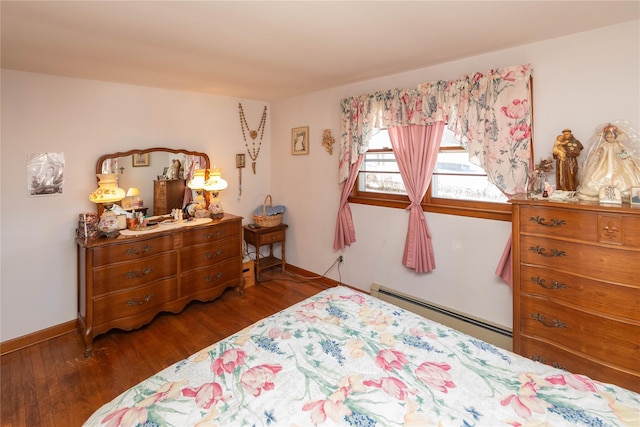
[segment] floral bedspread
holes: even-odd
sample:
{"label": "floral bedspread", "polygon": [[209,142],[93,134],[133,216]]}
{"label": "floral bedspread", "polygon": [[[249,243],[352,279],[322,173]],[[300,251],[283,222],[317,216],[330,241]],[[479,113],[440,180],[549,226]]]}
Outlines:
{"label": "floral bedspread", "polygon": [[84,425],[91,426],[337,426],[630,426],[640,426],[640,395],[616,386],[599,382],[526,359],[347,287],[329,289],[247,328],[167,368],[123,393],[94,413]]}

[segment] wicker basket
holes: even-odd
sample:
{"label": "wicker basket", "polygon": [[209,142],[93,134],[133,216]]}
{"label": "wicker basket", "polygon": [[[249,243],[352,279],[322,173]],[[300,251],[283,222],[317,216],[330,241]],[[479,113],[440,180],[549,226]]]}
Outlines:
{"label": "wicker basket", "polygon": [[264,200],[263,204],[262,215],[258,215],[254,213],[254,223],[261,227],[271,227],[276,226],[281,224],[283,215],[282,213],[277,214],[273,215],[267,215],[266,213],[267,201],[268,198],[269,202],[269,207],[273,206],[272,205],[272,200],[271,195],[267,195]]}

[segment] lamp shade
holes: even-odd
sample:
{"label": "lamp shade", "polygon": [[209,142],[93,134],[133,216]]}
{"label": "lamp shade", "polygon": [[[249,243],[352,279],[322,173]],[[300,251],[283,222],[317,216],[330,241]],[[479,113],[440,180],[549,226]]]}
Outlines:
{"label": "lamp shade", "polygon": [[140,194],[140,193],[139,189],[135,187],[132,187],[127,190],[126,197],[130,197],[139,196]]}
{"label": "lamp shade", "polygon": [[89,196],[90,201],[96,203],[110,204],[121,200],[125,197],[125,193],[124,189],[118,187],[117,182],[117,174],[97,174],[98,180],[99,178],[98,188],[92,192]]}
{"label": "lamp shade", "polygon": [[188,182],[187,186],[191,189],[196,190],[200,190],[204,189],[205,185],[205,169],[196,169],[194,172],[194,177]]}
{"label": "lamp shade", "polygon": [[204,190],[212,192],[218,192],[227,188],[228,184],[226,180],[221,177],[220,169],[210,169],[209,178],[205,183]]}

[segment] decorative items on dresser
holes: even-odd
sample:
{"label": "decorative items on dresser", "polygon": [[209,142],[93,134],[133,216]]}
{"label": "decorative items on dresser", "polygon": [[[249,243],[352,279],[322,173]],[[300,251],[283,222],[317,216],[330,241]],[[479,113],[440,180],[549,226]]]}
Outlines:
{"label": "decorative items on dresser", "polygon": [[93,338],[113,328],[131,330],[150,322],[159,312],[166,311],[178,313],[192,300],[208,301],[217,298],[229,287],[236,287],[243,294],[242,228],[241,217],[225,214],[221,220],[198,219],[181,226],[173,224],[164,227],[162,223],[156,228],[133,236],[121,235],[115,239],[76,239],[78,254],[78,313],[79,327],[85,343],[85,356],[91,355]]}
{"label": "decorative items on dresser", "polygon": [[153,215],[164,215],[176,208],[182,209],[184,200],[185,190],[185,179],[175,179],[171,180],[154,180],[154,194]]}
{"label": "decorative items on dresser", "polygon": [[603,206],[594,202],[559,202],[529,199],[525,196],[513,198],[513,238],[514,312],[513,337],[514,352],[575,373],[582,373],[594,379],[619,385],[640,393],[640,270],[640,210],[629,205]]}

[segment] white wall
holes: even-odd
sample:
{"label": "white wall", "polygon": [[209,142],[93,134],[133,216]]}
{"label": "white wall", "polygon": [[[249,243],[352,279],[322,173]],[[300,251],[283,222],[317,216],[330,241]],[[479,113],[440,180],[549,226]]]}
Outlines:
{"label": "white wall", "polygon": [[[79,213],[96,209],[87,196],[97,185],[95,174],[96,161],[101,155],[134,148],[171,147],[207,152],[213,165],[220,168],[230,187],[220,195],[226,210],[248,218],[257,204],[261,202],[269,187],[270,172],[269,153],[269,120],[258,162],[257,175],[251,173],[250,168],[243,171],[243,195],[238,203],[238,174],[235,165],[235,154],[245,152],[238,115],[238,99],[20,72],[2,70],[1,189],[2,204],[1,219],[1,316],[0,339],[4,341],[75,319],[77,307],[75,230]],[[64,152],[65,160],[63,195],[31,198],[27,191],[27,154],[41,152]],[[251,128],[258,126],[265,103],[253,100],[241,100]],[[165,164],[154,164],[149,167],[161,174]]]}
{"label": "white wall", "polygon": [[[640,41],[639,21],[510,49],[307,95],[273,103],[272,139],[274,147],[271,154],[274,167],[271,191],[275,200],[287,206],[285,221],[289,223],[287,260],[292,264],[314,272],[324,273],[339,253],[332,249],[336,213],[339,197],[336,184],[337,172],[337,153],[330,157],[321,145],[322,130],[329,127],[336,138],[340,135],[339,103],[342,98],[398,87],[414,87],[419,83],[441,79],[450,80],[478,71],[483,72],[491,68],[532,63],[534,79],[534,147],[536,160],[550,155],[553,142],[562,129],[569,127],[585,145],[599,124],[616,119],[629,120],[637,130],[640,123]],[[352,204],[357,241],[344,251],[345,262],[340,274],[343,282],[365,290],[374,282],[466,312],[509,327],[512,323],[511,289],[493,275],[510,231],[511,223],[434,214],[425,215],[432,233],[437,269],[428,274],[417,275],[401,265],[408,216],[407,211]],[[290,128],[309,125],[311,144],[309,156],[290,156]],[[333,271],[329,277],[340,279]]]}
{"label": "white wall", "polygon": [[[231,185],[223,194],[225,211],[241,215],[250,223],[253,209],[262,203],[265,194],[272,193],[274,203],[288,206],[284,221],[290,225],[287,237],[287,262],[307,270],[322,274],[339,254],[332,247],[338,198],[336,152],[331,157],[321,145],[322,130],[328,128],[339,139],[340,98],[401,86],[413,86],[424,81],[458,78],[465,73],[530,62],[534,70],[534,122],[536,158],[548,156],[557,132],[568,126],[581,141],[588,140],[597,125],[608,120],[627,119],[637,128],[640,124],[639,52],[640,20],[586,33],[471,58],[277,102],[270,105],[266,132],[257,167],[257,175],[252,175],[250,158],[243,172],[243,194],[239,203],[235,154],[245,152],[238,117],[237,99],[2,70],[1,186],[0,216],[1,224],[0,341],[4,341],[75,319],[76,313],[76,257],[74,235],[78,213],[94,209],[87,196],[95,186],[95,161],[104,153],[157,146],[181,147],[206,152]],[[436,252],[436,271],[418,276],[400,265],[408,215],[402,210],[352,205],[358,240],[344,252],[345,262],[340,271],[342,282],[367,290],[373,281],[506,325],[511,326],[511,291],[492,274],[510,230],[510,223],[433,214],[427,214]],[[26,155],[39,152],[64,152],[66,161],[64,195],[34,198],[27,196]],[[291,156],[291,128],[309,125],[311,140],[310,155]],[[241,100],[251,129],[258,126],[265,102]],[[329,277],[340,279],[334,270]]]}

